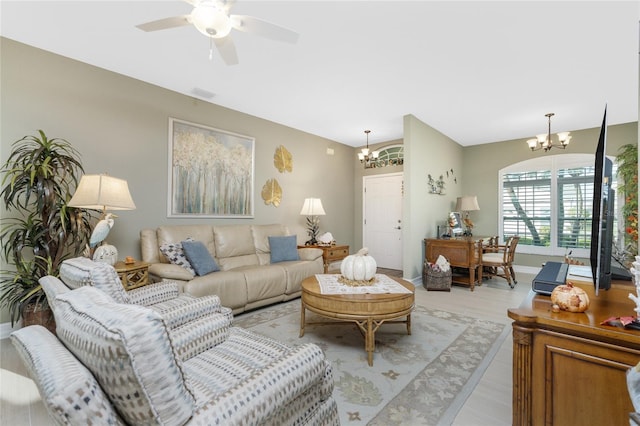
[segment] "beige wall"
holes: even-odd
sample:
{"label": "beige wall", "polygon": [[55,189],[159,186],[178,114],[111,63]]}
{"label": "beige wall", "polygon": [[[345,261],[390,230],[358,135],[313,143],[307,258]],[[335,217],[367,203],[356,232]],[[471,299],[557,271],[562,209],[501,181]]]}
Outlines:
{"label": "beige wall", "polygon": [[[404,119],[404,188],[405,192],[403,208],[403,265],[404,278],[416,279],[421,275],[424,256],[423,238],[431,238],[436,236],[437,225],[444,224],[450,211],[454,209],[457,197],[462,194],[463,168],[463,148],[450,138],[411,115],[406,115]],[[435,177],[445,173],[446,195],[441,195],[428,193],[428,173]],[[446,178],[446,170],[454,169],[453,176]]]}
{"label": "beige wall", "polygon": [[[340,243],[353,245],[354,191],[353,187],[355,150],[351,147],[252,116],[204,102],[127,77],[1,38],[1,129],[0,162],[5,162],[14,141],[43,129],[48,136],[67,139],[79,150],[86,173],[107,173],[127,180],[137,209],[121,212],[107,240],[119,249],[120,259],[127,255],[139,257],[139,230],[146,227],[156,227],[162,224],[201,223],[231,224],[236,223],[285,223],[294,232],[301,234],[298,241],[305,242],[305,218],[299,215],[305,197],[321,197],[327,215],[321,218],[321,232],[330,230]],[[168,117],[173,117],[249,136],[255,137],[255,219],[167,219],[168,146]],[[283,200],[278,208],[265,205],[260,196],[262,186],[269,178],[276,178],[283,189]],[[274,151],[281,143],[293,154],[293,173],[278,173],[273,164]],[[7,321],[8,317],[4,311],[0,317],[0,323]],[[334,156],[326,153],[327,147],[333,148]]]}
{"label": "beige wall", "polygon": [[[363,165],[357,157],[357,153],[365,146],[363,145],[355,150],[353,158],[354,178],[354,207],[353,226],[354,246],[351,251],[354,252],[362,248],[364,239],[363,234],[363,178],[366,176],[396,173],[403,172],[403,165],[388,166],[380,168],[373,168],[365,169]],[[403,144],[403,140],[394,140],[375,144],[369,144],[370,150],[379,150],[391,145],[396,145]]]}
{"label": "beige wall", "polygon": [[[593,123],[599,127],[570,132],[573,136],[569,147],[565,150],[553,149],[547,153],[540,151],[532,152],[527,148],[526,139],[521,139],[467,147],[463,151],[464,175],[462,189],[465,194],[477,195],[479,205],[481,210],[470,214],[475,224],[474,235],[496,235],[498,230],[498,174],[499,170],[511,164],[544,155],[564,155],[568,153],[594,153],[596,148],[599,135],[600,123]],[[607,155],[615,156],[621,145],[638,142],[638,131],[637,122],[624,124],[607,126]],[[516,260],[518,265],[523,265],[539,267],[544,260],[550,260],[548,256],[518,254]]]}

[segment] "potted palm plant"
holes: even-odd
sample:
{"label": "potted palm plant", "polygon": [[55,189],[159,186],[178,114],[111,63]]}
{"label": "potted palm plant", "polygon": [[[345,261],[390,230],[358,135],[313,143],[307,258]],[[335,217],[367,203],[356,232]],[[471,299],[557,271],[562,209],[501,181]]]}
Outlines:
{"label": "potted palm plant", "polygon": [[79,154],[68,141],[56,138],[50,139],[40,129],[37,136],[26,136],[13,143],[11,153],[0,171],[3,176],[0,194],[7,213],[0,229],[1,254],[6,267],[0,271],[0,306],[9,310],[12,325],[22,317],[24,326],[35,323],[42,324],[53,330],[55,326],[43,292],[38,282],[39,278],[46,275],[58,276],[60,264],[67,258],[75,256],[82,252],[90,236],[90,218],[84,210],[68,207],[67,203],[71,198],[83,171],[79,158]]}
{"label": "potted palm plant", "polygon": [[622,183],[618,186],[618,190],[624,195],[625,201],[622,207],[622,212],[624,219],[625,238],[624,245],[624,251],[628,253],[628,264],[632,261],[634,256],[638,254],[638,150],[638,144],[626,144],[620,147],[616,159],[618,166],[618,177],[621,177]]}

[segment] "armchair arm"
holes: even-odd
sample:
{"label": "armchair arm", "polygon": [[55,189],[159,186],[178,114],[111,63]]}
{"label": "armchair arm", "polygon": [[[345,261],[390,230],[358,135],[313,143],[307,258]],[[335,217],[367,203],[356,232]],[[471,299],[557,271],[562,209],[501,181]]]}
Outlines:
{"label": "armchair arm", "polygon": [[171,329],[177,328],[195,321],[212,314],[223,314],[229,317],[229,321],[232,321],[231,310],[221,306],[219,297],[215,295],[211,295],[197,298],[184,294],[174,300],[176,305],[170,306],[166,304],[148,306],[153,310],[158,311]]}
{"label": "armchair arm", "polygon": [[172,280],[189,281],[193,279],[194,275],[183,267],[178,265],[165,263],[154,263],[149,266],[149,274],[152,276],[157,277],[163,280]]}
{"label": "armchair arm", "polygon": [[197,409],[192,420],[196,424],[269,424],[269,418],[273,413],[273,407],[280,407],[285,406],[324,380],[333,380],[326,376],[326,366],[324,354],[316,344],[304,344],[294,348],[286,355],[248,377],[223,393],[212,399]]}
{"label": "armchair arm", "polygon": [[231,308],[222,307],[220,312],[210,313],[176,328],[170,329],[170,336],[177,353],[183,361],[187,360],[223,342],[228,338],[232,320]]}
{"label": "armchair arm", "polygon": [[92,374],[51,332],[39,325],[32,325],[13,332],[10,337],[20,358],[23,362],[29,374],[36,384],[45,408],[55,424],[63,425],[86,424],[95,424],[124,425],[108,398]]}
{"label": "armchair arm", "polygon": [[318,248],[298,248],[298,253],[301,260],[310,261],[316,260],[317,258],[322,257],[323,253],[323,250]]}
{"label": "armchair arm", "polygon": [[133,289],[127,292],[131,303],[144,306],[148,306],[167,301],[175,298],[179,296],[179,288],[177,283],[172,281],[161,281],[163,282],[156,283]]}

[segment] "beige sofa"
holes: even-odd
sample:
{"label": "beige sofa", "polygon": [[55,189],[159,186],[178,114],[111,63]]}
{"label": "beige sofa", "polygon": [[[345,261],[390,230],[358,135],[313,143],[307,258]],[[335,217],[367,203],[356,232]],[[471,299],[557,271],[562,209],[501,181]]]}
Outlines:
{"label": "beige sofa", "polygon": [[[151,278],[155,280],[176,280],[181,286],[182,291],[197,297],[208,295],[218,295],[222,305],[230,308],[237,313],[274,303],[288,300],[298,297],[301,293],[301,282],[306,277],[323,272],[322,250],[311,248],[298,249],[299,260],[295,260],[272,263],[269,236],[285,236],[290,235],[287,227],[278,224],[266,225],[173,225],[161,226],[156,229],[143,229],[140,234],[142,260],[150,263],[149,272]],[[201,276],[195,275],[180,265],[172,264],[160,250],[162,244],[182,242],[189,238],[203,243],[221,270]]]}

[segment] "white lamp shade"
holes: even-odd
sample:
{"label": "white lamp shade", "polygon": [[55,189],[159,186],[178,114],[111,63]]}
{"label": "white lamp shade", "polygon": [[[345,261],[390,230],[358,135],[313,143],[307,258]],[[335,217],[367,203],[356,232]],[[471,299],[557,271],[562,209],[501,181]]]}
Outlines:
{"label": "white lamp shade", "polygon": [[102,175],[83,175],[75,192],[68,204],[68,206],[72,207],[99,210],[132,210],[136,208],[129,191],[127,182],[125,180],[101,174]]}
{"label": "white lamp shade", "polygon": [[326,214],[323,208],[322,204],[321,199],[317,198],[306,198],[304,202],[303,206],[300,212],[300,215],[313,216],[324,215]]}
{"label": "white lamp shade", "polygon": [[477,200],[477,196],[463,196],[457,198],[456,211],[479,211],[480,209]]}

